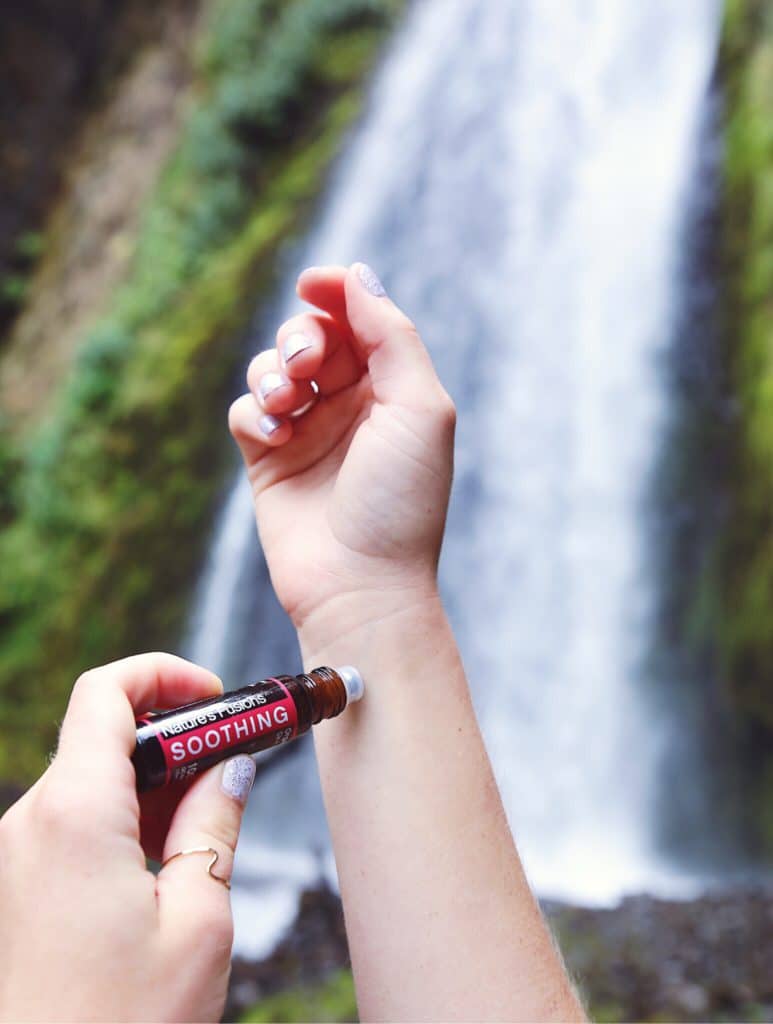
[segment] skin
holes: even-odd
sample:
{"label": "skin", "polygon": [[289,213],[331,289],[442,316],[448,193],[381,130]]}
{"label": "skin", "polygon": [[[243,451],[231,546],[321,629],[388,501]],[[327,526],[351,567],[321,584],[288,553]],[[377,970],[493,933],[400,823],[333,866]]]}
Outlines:
{"label": "skin", "polygon": [[[276,592],[296,626],[306,665],[354,663],[367,680],[367,696],[340,719],[317,726],[315,740],[341,885],[361,1017],[366,1020],[581,1020],[582,1013],[522,871],[474,715],[462,664],[439,598],[436,575],[452,473],[454,409],[413,326],[389,299],[366,291],[356,268],[313,268],[299,278],[299,295],[317,309],[281,326],[276,349],[257,355],[248,372],[250,391],[233,405],[229,419],[253,485],[259,529]],[[230,967],[232,921],[228,890],[208,875],[202,855],[177,857],[156,876],[147,869],[146,856],[161,861],[186,848],[211,847],[219,853],[214,873],[229,879],[246,793],[224,787],[229,762],[215,767],[189,785],[137,796],[131,759],[137,716],[150,708],[172,707],[221,693],[221,682],[209,672],[169,655],[150,653],[87,672],[76,684],[63,722],[57,754],[41,779],[0,820],[0,1020],[217,1021],[222,1015]],[[287,340],[302,333],[311,344],[285,361]],[[319,384],[320,400],[296,420],[286,418],[313,397],[312,379]],[[278,388],[264,395],[266,375]]]}
{"label": "skin", "polygon": [[[437,567],[451,482],[455,413],[415,327],[388,297],[372,293],[362,284],[362,266],[310,268],[298,280],[298,296],[316,308],[281,325],[276,348],[256,355],[246,375],[250,391],[232,405],[230,427],[241,450],[253,491],[258,527],[275,591],[298,631],[305,667],[352,663],[362,671],[367,687],[365,699],[340,719],[315,728],[317,756],[339,874],[360,1013],[363,1020],[583,1020],[583,1014],[524,875],[475,718],[461,659],[438,594]],[[313,396],[311,379],[318,383],[320,400],[297,420],[287,416]],[[311,344],[285,360],[286,342],[301,333]],[[282,385],[265,394],[265,382]]]}
{"label": "skin", "polygon": [[[146,868],[146,855],[160,860],[181,849],[209,845],[220,853],[214,873],[229,877],[244,804],[220,787],[225,765],[216,766],[184,790],[170,790],[139,802],[130,758],[135,742],[135,715],[152,708],[170,707],[221,693],[221,683],[213,674],[170,655],[148,653],[86,673],[76,682],[61,730],[58,752],[44,776],[0,819],[0,947],[3,951],[3,969],[0,973],[0,1019],[11,1021],[220,1021],[230,969],[232,923],[228,890],[206,874],[207,858],[199,855],[176,858],[156,877]],[[141,814],[148,826],[141,836]]]}

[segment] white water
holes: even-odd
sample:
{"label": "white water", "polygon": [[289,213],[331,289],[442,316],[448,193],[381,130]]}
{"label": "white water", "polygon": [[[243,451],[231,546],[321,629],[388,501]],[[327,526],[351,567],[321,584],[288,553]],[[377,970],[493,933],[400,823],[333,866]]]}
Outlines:
{"label": "white water", "polygon": [[[441,579],[502,793],[529,874],[541,893],[605,903],[630,890],[685,891],[696,880],[674,869],[656,848],[654,812],[662,756],[676,740],[676,725],[647,702],[643,663],[653,639],[654,593],[642,504],[666,413],[660,362],[673,337],[680,225],[691,190],[701,112],[717,45],[717,0],[485,0],[420,0],[413,7],[377,80],[363,125],[345,152],[318,223],[296,265],[364,259],[376,266],[389,290],[417,321],[459,409],[457,470]],[[255,956],[265,952],[294,914],[299,887],[333,870],[311,748],[308,743],[257,783],[235,869],[236,949]],[[299,668],[291,631],[274,603],[257,547],[248,491],[240,482],[224,506],[186,652],[238,685],[256,676]],[[295,309],[291,268],[275,322]]]}

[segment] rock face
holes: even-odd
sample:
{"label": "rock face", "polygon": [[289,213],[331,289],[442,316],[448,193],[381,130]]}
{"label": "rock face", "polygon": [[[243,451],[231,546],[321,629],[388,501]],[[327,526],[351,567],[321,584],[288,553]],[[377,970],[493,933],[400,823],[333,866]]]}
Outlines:
{"label": "rock face", "polygon": [[[97,18],[96,34],[121,35],[121,62],[86,51],[66,48],[66,35],[56,35],[58,61],[53,62],[69,86],[53,81],[45,87],[38,106],[27,111],[25,163],[34,162],[38,173],[32,177],[27,226],[34,222],[35,204],[44,206],[51,190],[57,193],[46,221],[46,238],[34,271],[27,276],[24,304],[6,335],[0,370],[0,407],[17,430],[36,416],[32,397],[40,393],[53,394],[70,366],[75,350],[98,313],[108,308],[115,291],[128,274],[142,210],[179,135],[191,77],[191,37],[203,2],[192,0],[181,11],[172,0],[163,0],[147,18],[140,17],[142,4],[125,2],[123,19]],[[24,272],[17,245],[7,256],[17,271]],[[38,161],[34,150],[46,145],[56,158]],[[51,104],[60,117],[47,121],[46,107]],[[78,82],[96,77],[103,88],[90,81],[90,91]],[[13,181],[3,182],[0,167],[0,197],[4,184],[13,189]],[[137,38],[152,29],[152,42]],[[71,122],[72,137],[62,138]],[[97,109],[82,117],[88,104]],[[0,201],[0,219],[6,210]],[[37,119],[40,133],[33,131]]]}
{"label": "rock face", "polygon": [[[27,272],[30,254],[19,239],[40,227],[41,219],[59,184],[63,157],[83,115],[99,103],[113,76],[136,50],[157,33],[164,9],[183,6],[179,0],[69,0],[64,4],[56,0],[8,0],[3,4],[0,61],[3,72],[3,87],[0,91],[0,280]],[[15,310],[12,304],[0,298],[0,332]]]}
{"label": "rock face", "polygon": [[773,9],[767,0],[737,0],[726,5],[719,70],[723,90],[722,289],[721,327],[725,377],[735,413],[726,449],[728,505],[715,562],[717,567],[714,591],[718,598],[706,631],[720,658],[725,684],[742,727],[742,747],[747,759],[746,788],[751,822],[768,855],[773,852],[773,762],[771,755],[773,735],[773,631],[769,628],[773,606],[773,393],[770,386],[773,367],[773,208],[770,197],[773,178]]}
{"label": "rock face", "polygon": [[[178,0],[159,1],[161,31],[148,45],[135,49],[94,113],[83,121],[59,198],[46,217],[46,231],[37,237],[42,256],[24,283],[29,294],[0,352],[0,737],[0,776],[25,784],[39,774],[73,681],[83,669],[145,648],[177,646],[221,487],[232,469],[233,447],[224,425],[255,304],[271,292],[289,244],[303,230],[347,129],[361,110],[363,85],[400,7],[400,0]],[[45,679],[45,699],[19,681]],[[35,407],[24,398],[42,394],[46,401]]]}
{"label": "rock face", "polygon": [[686,902],[658,900],[647,896],[628,898],[613,910],[584,909],[549,903],[545,908],[570,969],[594,1016],[612,1020],[727,1020],[770,1019],[773,1014],[773,886],[756,888],[728,889]]}
{"label": "rock face", "polygon": [[[663,901],[645,895],[629,898],[613,909],[588,909],[551,902],[543,906],[570,970],[594,1019],[611,1020],[729,1021],[773,1019],[773,884],[764,887],[725,889],[688,902]],[[225,1020],[233,1020],[249,1006],[282,989],[315,984],[332,971],[349,963],[339,899],[327,888],[305,893],[295,924],[272,956],[258,964],[235,960]]]}
{"label": "rock face", "polygon": [[223,1019],[227,1021],[235,1020],[244,1010],[270,995],[287,988],[314,984],[322,980],[336,970],[349,964],[349,959],[340,898],[326,886],[304,892],[295,923],[270,957],[257,963],[238,958],[233,963],[228,999]]}

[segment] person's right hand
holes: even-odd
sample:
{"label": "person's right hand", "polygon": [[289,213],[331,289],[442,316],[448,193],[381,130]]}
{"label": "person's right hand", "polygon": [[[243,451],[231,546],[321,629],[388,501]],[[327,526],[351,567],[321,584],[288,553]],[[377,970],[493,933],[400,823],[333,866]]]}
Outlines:
{"label": "person's right hand", "polygon": [[[452,474],[455,410],[412,323],[385,295],[374,273],[363,265],[311,268],[299,276],[298,295],[323,312],[305,312],[285,322],[278,331],[277,347],[258,354],[246,374],[250,391],[232,404],[229,426],[241,449],[253,490],[260,536],[277,596],[298,629],[305,627],[321,637],[334,621],[339,632],[363,618],[433,596]],[[319,402],[296,420],[287,416],[313,398],[312,379],[319,385]]]}
{"label": "person's right hand", "polygon": [[176,857],[155,877],[146,866],[146,851],[166,860],[183,849],[209,848],[218,854],[213,874],[229,879],[244,806],[256,769],[252,758],[241,755],[200,775],[186,790],[179,789],[175,806],[169,793],[154,805],[164,811],[144,849],[141,840],[141,809],[149,812],[151,792],[138,799],[131,757],[136,742],[135,717],[152,708],[169,707],[222,694],[222,682],[209,671],[169,655],[147,653],[84,673],[74,688],[61,730],[58,752],[43,777],[0,818],[0,1020],[76,1021],[220,1021],[229,977],[233,926],[228,889],[207,871],[209,854]]}

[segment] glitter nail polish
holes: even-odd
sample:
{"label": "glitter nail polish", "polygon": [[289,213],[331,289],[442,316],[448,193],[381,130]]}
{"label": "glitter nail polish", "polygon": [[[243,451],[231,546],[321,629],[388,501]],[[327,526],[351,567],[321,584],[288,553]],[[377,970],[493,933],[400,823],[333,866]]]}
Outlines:
{"label": "glitter nail polish", "polygon": [[256,772],[256,764],[250,755],[242,754],[224,762],[221,786],[225,793],[242,803],[246,802],[253,784]]}
{"label": "glitter nail polish", "polygon": [[386,296],[386,292],[380,280],[373,269],[366,264],[360,263],[357,267],[357,274],[361,283],[370,294],[376,297],[382,297]]}

